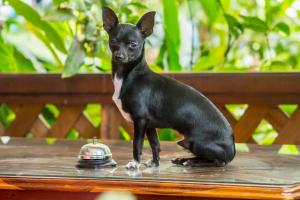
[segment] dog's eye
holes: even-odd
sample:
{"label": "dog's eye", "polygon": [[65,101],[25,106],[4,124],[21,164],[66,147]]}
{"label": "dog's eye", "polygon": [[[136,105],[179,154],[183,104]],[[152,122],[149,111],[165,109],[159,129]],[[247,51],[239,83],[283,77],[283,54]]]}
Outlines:
{"label": "dog's eye", "polygon": [[130,48],[134,48],[137,47],[137,43],[132,41],[130,41],[128,45]]}

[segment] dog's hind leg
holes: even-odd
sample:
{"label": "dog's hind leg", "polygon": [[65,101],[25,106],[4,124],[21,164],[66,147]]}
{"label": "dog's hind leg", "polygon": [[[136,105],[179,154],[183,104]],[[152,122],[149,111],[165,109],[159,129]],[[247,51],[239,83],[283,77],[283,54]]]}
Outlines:
{"label": "dog's hind leg", "polygon": [[177,146],[178,145],[184,148],[185,149],[189,149],[190,147],[190,142],[186,139],[188,138],[185,138],[177,142]]}
{"label": "dog's hind leg", "polygon": [[172,160],[172,163],[179,165],[194,167],[222,167],[226,165],[226,156],[224,151],[221,147],[216,144],[207,144],[203,145],[199,143],[193,143],[190,149],[191,151],[195,156],[196,157],[188,158],[179,158]]}

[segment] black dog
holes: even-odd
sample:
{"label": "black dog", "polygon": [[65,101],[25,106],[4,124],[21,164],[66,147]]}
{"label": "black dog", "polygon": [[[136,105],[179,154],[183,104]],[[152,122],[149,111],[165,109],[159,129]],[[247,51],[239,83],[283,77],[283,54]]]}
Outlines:
{"label": "black dog", "polygon": [[145,40],[153,31],[155,12],[146,13],[139,21],[136,26],[129,24],[119,24],[117,16],[110,8],[103,7],[103,16],[104,28],[109,35],[109,46],[112,52],[112,73],[115,90],[113,98],[121,113],[126,120],[134,123],[133,156],[133,160],[125,166],[130,169],[137,169],[140,165],[144,136],[147,135],[153,154],[153,159],[147,162],[145,166],[152,167],[159,165],[159,158],[160,146],[157,133],[155,128],[171,128],[175,129],[183,135],[184,139],[178,142],[179,145],[191,151],[196,156],[193,158],[179,158],[172,161],[173,163],[188,166],[213,166],[217,167],[224,166],[234,158],[235,154],[235,148],[232,130],[228,122],[218,109],[202,94],[191,87],[175,80],[155,73],[150,70],[144,58],[144,48]]}

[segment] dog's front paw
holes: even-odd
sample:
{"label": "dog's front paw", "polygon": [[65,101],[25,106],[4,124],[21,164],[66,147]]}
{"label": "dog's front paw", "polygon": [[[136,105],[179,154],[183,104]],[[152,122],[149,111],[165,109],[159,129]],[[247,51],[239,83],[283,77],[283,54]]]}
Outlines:
{"label": "dog's front paw", "polygon": [[153,168],[154,167],[158,167],[159,165],[159,161],[155,161],[152,159],[149,160],[145,163],[144,163],[146,167]]}
{"label": "dog's front paw", "polygon": [[139,169],[140,165],[140,163],[134,160],[132,161],[131,161],[126,165],[126,169],[134,170]]}

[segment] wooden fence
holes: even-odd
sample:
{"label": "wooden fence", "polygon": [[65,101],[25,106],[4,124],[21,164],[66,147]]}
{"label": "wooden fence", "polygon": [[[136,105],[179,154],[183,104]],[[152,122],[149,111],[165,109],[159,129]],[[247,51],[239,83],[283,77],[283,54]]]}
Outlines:
{"label": "wooden fence", "polygon": [[[119,125],[132,134],[132,129],[131,125],[125,122],[119,113],[112,101],[113,86],[110,74],[85,74],[79,75],[63,80],[59,74],[0,74],[0,104],[6,104],[12,109],[16,116],[14,120],[6,129],[0,124],[0,135],[6,135],[18,137],[23,137],[30,131],[34,137],[53,137],[62,138],[66,137],[69,131],[73,129],[77,130],[82,138],[89,138],[96,136],[106,139],[119,139]],[[252,134],[263,119],[267,120],[279,134],[274,143],[283,144],[300,144],[300,110],[299,106],[290,118],[289,116],[277,106],[281,104],[293,104],[300,105],[300,73],[211,73],[189,74],[184,73],[182,74],[165,74],[190,85],[202,92],[215,103],[224,114],[232,126],[235,134],[236,142],[255,142],[252,138]],[[87,105],[91,103],[102,104],[101,117],[101,124],[96,128],[90,121],[83,111]],[[46,104],[53,104],[57,106],[60,112],[58,117],[52,126],[45,122],[41,112]],[[242,117],[238,120],[231,114],[225,106],[228,104],[247,104],[248,106]]]}

